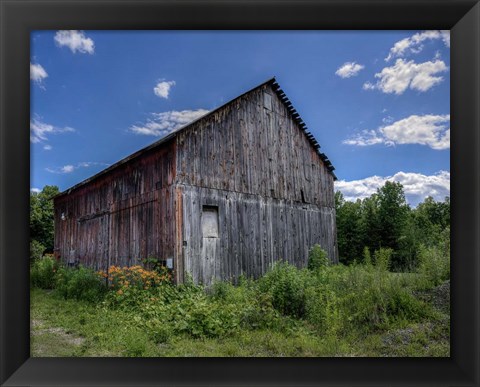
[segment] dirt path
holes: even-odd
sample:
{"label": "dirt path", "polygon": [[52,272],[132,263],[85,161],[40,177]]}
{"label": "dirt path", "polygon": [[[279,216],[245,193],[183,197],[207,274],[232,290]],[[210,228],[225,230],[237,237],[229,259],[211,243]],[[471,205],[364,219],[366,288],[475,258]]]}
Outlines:
{"label": "dirt path", "polygon": [[31,325],[31,357],[57,357],[80,356],[84,351],[85,338],[71,333],[62,328],[56,327],[47,327],[47,324],[43,321],[39,319],[33,319]]}

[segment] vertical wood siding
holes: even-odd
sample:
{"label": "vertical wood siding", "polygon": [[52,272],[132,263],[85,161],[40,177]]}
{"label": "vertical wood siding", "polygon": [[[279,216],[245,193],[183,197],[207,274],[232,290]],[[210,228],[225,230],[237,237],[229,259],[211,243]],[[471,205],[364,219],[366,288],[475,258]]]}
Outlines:
{"label": "vertical wood siding", "polygon": [[[55,201],[55,251],[65,263],[76,264],[80,263],[98,270],[105,269],[110,265],[130,266],[141,263],[140,260],[149,257],[155,257],[163,260],[174,257],[175,245],[174,191],[173,184],[175,177],[175,156],[174,143],[170,142],[159,149],[146,153],[140,157],[122,165],[68,194],[58,197]],[[63,212],[66,220],[60,219]]]}
{"label": "vertical wood siding", "polygon": [[[320,244],[327,252],[330,258],[336,262],[336,234],[334,209],[290,201],[220,190],[189,186],[183,186],[184,248],[183,248],[185,271],[191,274],[196,283],[211,283],[213,279],[236,279],[241,274],[251,277],[259,277],[276,261],[283,260],[301,267],[306,267],[309,249],[316,244]],[[202,208],[206,206],[218,206],[219,222],[219,231],[218,238],[203,238],[201,225]]]}
{"label": "vertical wood siding", "polygon": [[333,177],[316,151],[311,145],[304,132],[292,118],[286,108],[268,84],[242,97],[209,116],[195,123],[177,135],[177,181],[182,184],[254,194],[277,199],[285,199],[312,204],[322,207],[334,207]]}
{"label": "vertical wood siding", "polygon": [[[333,262],[338,262],[334,198],[333,177],[303,131],[291,117],[287,109],[268,84],[244,96],[202,120],[195,123],[177,135],[177,183],[183,192],[183,258],[185,272],[190,273],[197,282],[209,283],[214,279],[237,278],[241,274],[257,277],[266,271],[274,261],[285,260],[298,266],[306,266],[309,248],[318,243],[325,249]],[[216,241],[203,239],[201,231],[202,205],[215,205],[219,207],[220,236]]]}

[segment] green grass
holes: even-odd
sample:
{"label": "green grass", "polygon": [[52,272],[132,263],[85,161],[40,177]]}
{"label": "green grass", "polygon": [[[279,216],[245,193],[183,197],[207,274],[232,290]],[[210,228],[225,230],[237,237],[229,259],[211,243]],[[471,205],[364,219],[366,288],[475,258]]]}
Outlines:
{"label": "green grass", "polygon": [[[102,276],[87,268],[69,269],[57,266],[50,260],[35,261],[32,267],[31,313],[32,319],[32,356],[118,356],[137,357],[170,356],[251,356],[261,357],[358,356],[449,356],[450,290],[448,256],[442,256],[439,250],[425,249],[419,270],[413,273],[393,273],[388,271],[388,251],[384,252],[383,261],[376,257],[375,264],[328,265],[319,250],[308,269],[299,269],[287,263],[277,263],[259,280],[240,278],[237,285],[222,281],[207,288],[190,283],[175,286],[166,281],[167,275],[135,269],[138,276],[132,277],[131,269],[111,269],[119,279],[108,288]],[[147,280],[156,276],[163,279],[154,283]]]}
{"label": "green grass", "polygon": [[[195,338],[188,334],[167,334],[164,338],[148,334],[139,322],[140,315],[98,304],[70,299],[63,299],[51,291],[32,288],[31,295],[32,338],[31,342],[32,356],[71,356],[104,357],[125,356],[129,357],[154,356],[203,357],[214,356],[273,357],[366,356],[370,357],[385,356],[449,356],[449,311],[431,306],[434,313],[416,324],[403,321],[392,324],[389,329],[364,333],[361,328],[345,333],[322,333],[308,321],[296,320],[285,330],[276,328],[240,329],[231,334],[218,337],[207,337]],[[421,294],[422,299],[428,297],[428,292]]]}

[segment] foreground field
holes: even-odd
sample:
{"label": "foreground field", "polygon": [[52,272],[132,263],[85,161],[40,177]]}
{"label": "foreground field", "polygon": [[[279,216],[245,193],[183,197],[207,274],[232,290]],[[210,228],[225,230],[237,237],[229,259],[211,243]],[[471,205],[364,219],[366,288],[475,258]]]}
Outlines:
{"label": "foreground field", "polygon": [[322,337],[310,329],[307,324],[295,330],[283,333],[270,330],[246,331],[227,338],[210,338],[194,339],[187,336],[174,338],[167,343],[158,343],[139,330],[130,331],[125,327],[130,325],[126,319],[130,317],[118,312],[102,310],[88,303],[70,300],[60,300],[47,291],[34,288],[31,293],[32,309],[31,354],[35,357],[63,357],[76,356],[99,357],[138,356],[178,356],[182,357],[235,356],[277,357],[282,356],[292,357],[329,356],[365,356],[369,357],[392,356],[433,356],[442,357],[449,356],[449,326],[450,320],[447,313],[440,312],[437,318],[385,332],[363,336],[347,336],[338,341],[336,337]]}
{"label": "foreground field", "polygon": [[92,293],[67,293],[59,287],[50,290],[33,287],[31,291],[31,356],[100,356],[104,357],[181,356],[253,356],[258,357],[365,356],[372,357],[391,356],[444,357],[450,355],[450,281],[440,277],[416,273],[391,273],[381,268],[361,266],[346,267],[341,265],[311,270],[300,270],[284,263],[275,267],[264,277],[256,281],[244,281],[236,286],[226,283],[219,283],[208,289],[192,285],[176,287],[165,283],[153,289],[140,289],[124,286],[116,290],[108,290],[96,300],[92,300]]}

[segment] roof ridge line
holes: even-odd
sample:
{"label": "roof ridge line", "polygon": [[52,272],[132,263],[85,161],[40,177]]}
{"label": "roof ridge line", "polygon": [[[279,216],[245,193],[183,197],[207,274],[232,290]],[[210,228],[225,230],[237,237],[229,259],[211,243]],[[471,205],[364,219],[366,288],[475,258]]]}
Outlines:
{"label": "roof ridge line", "polygon": [[292,119],[298,124],[300,128],[305,134],[309,142],[315,150],[325,164],[327,170],[331,173],[335,180],[337,180],[336,176],[333,172],[335,169],[331,162],[325,154],[320,152],[321,146],[310,131],[309,131],[307,126],[298,113],[284,91],[274,77],[273,78],[272,88],[286,108],[290,114]]}

